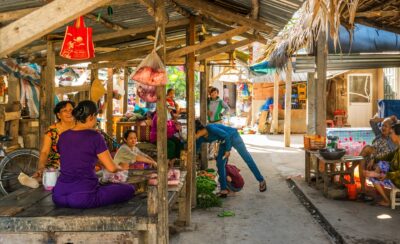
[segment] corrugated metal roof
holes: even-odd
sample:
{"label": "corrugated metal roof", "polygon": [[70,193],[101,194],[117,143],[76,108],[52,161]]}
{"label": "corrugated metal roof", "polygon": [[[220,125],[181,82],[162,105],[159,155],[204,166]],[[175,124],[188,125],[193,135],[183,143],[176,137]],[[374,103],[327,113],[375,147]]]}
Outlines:
{"label": "corrugated metal roof", "polygon": [[[154,18],[148,14],[146,7],[134,1],[132,3],[115,5],[111,4],[114,13],[110,17],[107,13],[107,6],[99,8],[92,12],[95,16],[99,15],[104,19],[125,28],[133,28],[154,23]],[[296,10],[301,6],[302,0],[260,0],[259,20],[266,23],[274,28],[273,32],[268,35],[261,33],[263,36],[270,38],[276,35],[286,24]],[[0,12],[4,12],[34,7],[38,7],[44,5],[47,1],[39,0],[3,0],[0,5]],[[226,8],[239,13],[245,14],[251,12],[251,0],[214,0],[213,3],[222,5]],[[152,42],[143,35],[138,35],[132,38],[127,37],[122,39],[125,43],[113,45],[117,47],[141,45]],[[93,33],[98,34],[116,31],[105,27],[102,23],[85,18],[86,25],[93,28]],[[185,18],[177,12],[171,4],[167,4],[167,10],[170,21]],[[185,33],[185,29],[176,30],[167,32],[167,39],[176,39],[184,37]],[[72,25],[72,22],[53,31],[52,34],[64,35],[66,25]],[[207,30],[218,31],[218,28],[207,28]],[[45,43],[42,41],[35,41],[36,46],[39,43]],[[185,8],[190,11],[195,12],[195,11]],[[221,29],[219,32],[224,32]]]}
{"label": "corrugated metal roof", "polygon": [[[339,55],[328,55],[327,65],[327,69],[330,71],[340,70],[359,69],[372,69],[381,68],[400,67],[400,54],[395,54],[381,53],[379,54]],[[315,62],[315,57],[303,55],[298,55],[293,69],[297,72],[314,72],[316,67]]]}

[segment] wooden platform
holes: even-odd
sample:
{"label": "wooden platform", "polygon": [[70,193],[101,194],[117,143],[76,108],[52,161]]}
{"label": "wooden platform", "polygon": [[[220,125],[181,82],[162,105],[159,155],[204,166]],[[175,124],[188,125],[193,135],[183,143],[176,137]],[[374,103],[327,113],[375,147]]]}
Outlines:
{"label": "wooden platform", "polygon": [[[68,242],[77,243],[81,242],[90,243],[95,242],[100,243],[111,242],[113,243],[130,241],[132,243],[155,243],[156,237],[157,214],[152,216],[148,214],[148,198],[146,193],[136,195],[133,199],[128,202],[92,209],[80,209],[58,208],[53,204],[51,192],[45,190],[41,187],[37,189],[22,188],[11,194],[0,199],[0,243],[63,243]],[[170,208],[177,201],[185,184],[186,172],[181,172],[180,185],[168,189],[168,202]],[[154,204],[158,204],[156,200]]]}

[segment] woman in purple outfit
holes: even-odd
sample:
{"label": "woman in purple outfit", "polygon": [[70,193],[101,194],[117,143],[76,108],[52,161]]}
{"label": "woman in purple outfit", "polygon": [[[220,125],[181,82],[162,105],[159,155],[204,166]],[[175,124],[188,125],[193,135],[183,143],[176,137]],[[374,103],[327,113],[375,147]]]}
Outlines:
{"label": "woman in purple outfit", "polygon": [[58,147],[61,163],[60,174],[53,192],[53,201],[58,207],[81,208],[93,208],[121,202],[131,199],[134,195],[134,190],[133,186],[126,184],[112,184],[100,186],[95,171],[95,164],[99,160],[107,170],[114,173],[123,169],[114,163],[108,150],[106,144],[102,135],[94,130],[97,120],[97,107],[95,103],[91,101],[81,101],[71,114],[75,117],[77,123],[73,128],[61,134],[58,143]]}

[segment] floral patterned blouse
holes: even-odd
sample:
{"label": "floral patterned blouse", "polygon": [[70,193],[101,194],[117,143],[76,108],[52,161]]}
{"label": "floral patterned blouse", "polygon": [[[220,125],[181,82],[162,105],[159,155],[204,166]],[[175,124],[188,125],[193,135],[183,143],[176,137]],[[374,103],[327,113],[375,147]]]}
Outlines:
{"label": "floral patterned blouse", "polygon": [[57,145],[60,133],[59,132],[56,126],[56,124],[52,124],[45,133],[45,135],[49,136],[51,139],[51,146],[49,154],[47,159],[46,168],[54,168],[58,169],[60,165],[60,156],[57,147]]}

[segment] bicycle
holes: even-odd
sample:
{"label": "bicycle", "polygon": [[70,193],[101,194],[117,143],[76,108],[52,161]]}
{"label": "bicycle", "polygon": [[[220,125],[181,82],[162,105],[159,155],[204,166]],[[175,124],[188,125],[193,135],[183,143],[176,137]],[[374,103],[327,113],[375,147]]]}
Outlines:
{"label": "bicycle", "polygon": [[0,191],[3,195],[7,195],[23,186],[18,182],[18,175],[22,172],[28,175],[32,175],[37,169],[39,160],[39,152],[37,149],[19,148],[7,153],[5,148],[4,143],[11,140],[8,136],[0,136],[0,159],[1,157],[0,166]]}

